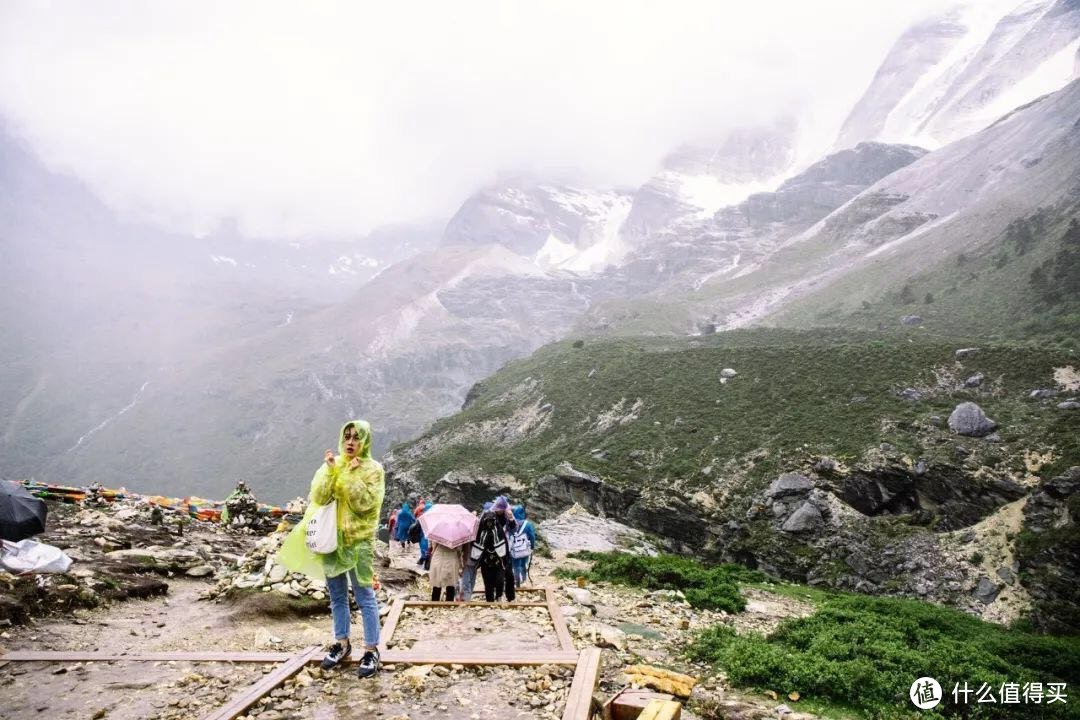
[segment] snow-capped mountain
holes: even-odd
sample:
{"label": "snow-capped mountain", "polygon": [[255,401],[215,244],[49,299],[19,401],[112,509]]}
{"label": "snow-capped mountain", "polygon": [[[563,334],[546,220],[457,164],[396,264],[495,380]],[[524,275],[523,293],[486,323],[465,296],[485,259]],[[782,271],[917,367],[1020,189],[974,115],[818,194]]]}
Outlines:
{"label": "snow-capped mountain", "polygon": [[1015,108],[1062,87],[1080,73],[1080,3],[1073,0],[982,0],[956,5],[906,31],[891,49],[867,90],[844,123],[835,146],[848,148],[864,140],[911,144],[934,149],[980,130]]}
{"label": "snow-capped mountain", "polygon": [[469,198],[448,223],[442,238],[443,245],[454,246],[499,245],[530,259],[542,268],[567,270],[580,273],[594,273],[622,262],[626,249],[621,241],[619,230],[630,209],[632,196],[625,190],[590,190],[566,186],[533,183],[519,180],[480,191]]}
{"label": "snow-capped mountain", "polygon": [[792,172],[796,157],[797,127],[793,121],[781,121],[768,126],[737,129],[714,143],[687,144],[677,149],[666,158],[660,171],[634,195],[633,204],[622,230],[625,242],[633,246],[649,243],[649,239],[680,232],[687,227],[699,224],[724,206],[737,204],[753,193],[770,190]]}

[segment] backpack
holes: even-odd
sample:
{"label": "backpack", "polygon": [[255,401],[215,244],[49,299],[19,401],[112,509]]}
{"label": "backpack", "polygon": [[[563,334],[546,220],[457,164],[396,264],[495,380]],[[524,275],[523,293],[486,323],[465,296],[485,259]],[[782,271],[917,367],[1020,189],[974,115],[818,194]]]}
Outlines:
{"label": "backpack", "polygon": [[412,543],[417,544],[422,540],[422,529],[419,521],[417,519],[409,529],[407,535],[408,541]]}
{"label": "backpack", "polygon": [[493,515],[486,513],[481,522],[481,526],[476,539],[473,543],[470,552],[471,559],[478,562],[482,567],[494,567],[501,566],[507,553],[507,542],[505,536],[499,531]]}
{"label": "backpack", "polygon": [[528,557],[531,553],[532,549],[528,536],[524,531],[528,523],[527,519],[513,536],[510,543],[510,553],[512,558],[517,559]]}

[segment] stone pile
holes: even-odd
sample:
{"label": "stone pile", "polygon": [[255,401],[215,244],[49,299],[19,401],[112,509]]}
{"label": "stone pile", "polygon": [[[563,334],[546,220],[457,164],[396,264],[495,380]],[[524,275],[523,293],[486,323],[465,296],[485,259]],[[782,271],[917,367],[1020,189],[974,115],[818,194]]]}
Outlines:
{"label": "stone pile", "polygon": [[251,549],[232,566],[219,575],[217,583],[203,594],[203,599],[214,600],[221,598],[237,590],[250,590],[277,593],[295,599],[309,597],[314,600],[323,601],[327,599],[326,582],[312,579],[300,574],[290,572],[276,560],[276,554],[287,535],[287,530],[283,529],[258,540]]}
{"label": "stone pile", "polygon": [[222,533],[212,524],[175,518],[158,525],[151,521],[151,505],[131,500],[120,500],[90,508],[50,501],[47,531],[34,539],[60,548],[74,561],[66,574],[16,575],[0,572],[0,625],[26,622],[29,618],[55,613],[68,613],[77,608],[93,607],[108,601],[165,594],[168,590],[168,579],[180,575],[209,578],[234,564],[242,553],[244,539]]}

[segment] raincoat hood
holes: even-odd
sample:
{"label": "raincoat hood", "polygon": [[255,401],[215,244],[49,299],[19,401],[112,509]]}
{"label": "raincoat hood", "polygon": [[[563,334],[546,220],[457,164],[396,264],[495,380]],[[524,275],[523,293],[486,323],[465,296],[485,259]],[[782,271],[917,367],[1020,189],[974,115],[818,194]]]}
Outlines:
{"label": "raincoat hood", "polygon": [[525,508],[521,505],[517,505],[513,507],[513,513],[514,517],[518,522],[523,521],[526,517],[526,513]]}
{"label": "raincoat hood", "polygon": [[339,456],[345,456],[345,444],[344,435],[347,428],[352,427],[360,437],[357,454],[356,456],[362,460],[370,459],[371,445],[371,437],[372,435],[370,425],[366,420],[350,420],[342,426],[339,432],[339,437],[338,452]]}

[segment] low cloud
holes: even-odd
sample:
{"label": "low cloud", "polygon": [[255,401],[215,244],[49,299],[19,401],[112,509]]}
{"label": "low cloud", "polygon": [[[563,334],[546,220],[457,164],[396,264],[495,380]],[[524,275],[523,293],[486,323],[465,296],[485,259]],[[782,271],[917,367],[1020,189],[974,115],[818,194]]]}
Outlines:
{"label": "low cloud", "polygon": [[6,2],[0,10],[0,111],[9,132],[26,139],[51,167],[77,175],[120,212],[151,217],[174,230],[207,231],[229,217],[249,236],[288,237],[361,233],[383,224],[449,216],[469,193],[506,173],[531,172],[598,184],[634,186],[645,180],[666,152],[680,142],[722,135],[725,129],[792,113],[801,119],[805,147],[824,150],[899,32],[940,3],[885,4],[846,0],[741,3],[589,1],[585,2],[355,3],[284,3]]}

